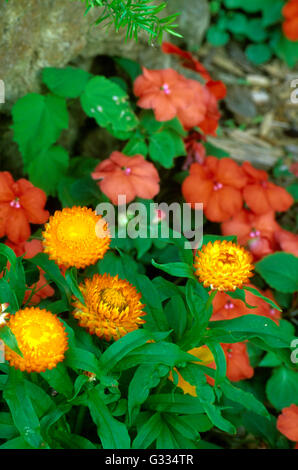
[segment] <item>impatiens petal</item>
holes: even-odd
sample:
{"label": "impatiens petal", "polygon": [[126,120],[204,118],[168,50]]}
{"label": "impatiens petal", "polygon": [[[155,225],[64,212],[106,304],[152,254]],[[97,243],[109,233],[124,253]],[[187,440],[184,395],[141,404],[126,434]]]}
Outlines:
{"label": "impatiens petal", "polygon": [[30,226],[27,219],[25,211],[21,209],[12,208],[9,213],[9,217],[7,221],[6,230],[7,237],[14,243],[17,244],[28,239],[31,233]]}
{"label": "impatiens petal", "polygon": [[298,235],[295,234],[282,229],[280,229],[274,233],[274,236],[281,248],[281,250],[292,254],[298,257]]}
{"label": "impatiens petal", "polygon": [[272,183],[268,183],[266,190],[267,197],[270,205],[273,210],[275,211],[282,212],[288,210],[294,202],[294,200],[292,196],[283,188],[276,185]]}
{"label": "impatiens petal", "polygon": [[201,179],[195,175],[189,175],[184,181],[182,185],[182,193],[186,201],[191,204],[199,203],[203,203],[204,207],[207,207],[211,194],[212,194],[213,184],[211,181]]}
{"label": "impatiens petal", "polygon": [[2,172],[0,172],[0,202],[9,202],[15,199],[15,195],[13,189],[14,180],[13,179],[10,173],[6,171]]}
{"label": "impatiens petal", "polygon": [[243,171],[239,165],[230,158],[223,158],[219,160],[219,161],[215,177],[217,181],[225,185],[231,186],[239,189],[245,186],[247,180]]}
{"label": "impatiens petal", "polygon": [[118,205],[118,196],[125,195],[127,203],[131,202],[136,196],[136,191],[130,178],[123,173],[121,174],[116,173],[112,175],[105,178],[99,182],[99,186],[102,192],[111,200],[113,204]]}
{"label": "impatiens petal", "polygon": [[263,187],[259,184],[250,184],[243,189],[243,197],[246,203],[251,210],[257,214],[261,214],[266,213],[272,211],[272,208],[269,203],[267,197],[267,193]]}
{"label": "impatiens petal", "polygon": [[287,408],[283,408],[282,413],[277,420],[277,429],[289,439],[295,442],[298,441],[298,405],[293,404]]}
{"label": "impatiens petal", "polygon": [[148,199],[152,199],[158,194],[160,189],[158,181],[154,179],[148,178],[144,178],[140,176],[131,175],[130,179],[132,184],[135,189],[136,195],[141,198]]}
{"label": "impatiens petal", "polygon": [[210,221],[215,222],[222,222],[229,219],[230,218],[232,214],[230,210],[226,211],[223,207],[221,202],[221,194],[222,190],[220,191],[212,191],[212,193],[209,199],[207,206],[204,210],[206,216]]}
{"label": "impatiens petal", "polygon": [[249,235],[251,231],[251,226],[248,218],[247,211],[243,210],[237,214],[231,219],[222,223],[221,230],[223,235],[236,235],[239,244],[244,246],[249,238]]}
{"label": "impatiens petal", "polygon": [[43,210],[47,199],[45,192],[40,189],[35,187],[32,187],[25,192],[20,198],[20,203],[26,214],[28,221],[35,224],[43,224],[48,220],[49,216],[49,212],[47,210]]}
{"label": "impatiens petal", "polygon": [[259,170],[253,167],[250,162],[246,161],[242,164],[242,168],[245,172],[248,177],[250,177],[250,182],[259,181],[266,181],[268,180],[268,176],[267,172],[263,170]]}
{"label": "impatiens petal", "polygon": [[9,215],[11,208],[8,202],[6,203],[0,203],[0,238],[4,237],[6,233],[7,222],[9,217]]}
{"label": "impatiens petal", "polygon": [[[219,204],[222,210],[223,211],[228,214],[229,218],[240,211],[242,207],[243,201],[242,196],[240,191],[232,187],[228,186],[223,186],[223,188],[215,193],[218,195],[219,200]],[[227,220],[227,218],[220,220],[221,221]]]}

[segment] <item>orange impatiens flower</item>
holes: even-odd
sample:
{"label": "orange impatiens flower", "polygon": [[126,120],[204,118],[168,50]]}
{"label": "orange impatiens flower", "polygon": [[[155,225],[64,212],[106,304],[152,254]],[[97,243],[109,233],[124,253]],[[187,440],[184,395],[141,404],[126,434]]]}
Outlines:
{"label": "orange impatiens flower", "polygon": [[71,208],[65,208],[61,211],[56,211],[54,215],[50,217],[49,221],[45,226],[45,231],[42,233],[44,252],[48,254],[49,258],[55,261],[58,265],[62,265],[67,268],[74,266],[79,269],[94,264],[101,259],[109,248],[110,242],[110,235],[108,230],[106,221],[94,211],[85,207],[75,207]]}
{"label": "orange impatiens flower", "polygon": [[[227,375],[228,379],[234,382],[238,382],[238,381],[252,378],[254,374],[254,370],[250,364],[246,345],[243,341],[239,343],[227,344],[220,344],[225,354],[227,366]],[[212,386],[214,383],[214,379],[208,376],[207,380]],[[215,369],[216,367],[215,362],[207,366]]]}
{"label": "orange impatiens flower", "polygon": [[290,440],[296,442],[296,448],[298,448],[298,406],[294,404],[290,406],[282,409],[282,413],[278,416],[277,423],[277,429]]}
{"label": "orange impatiens flower", "polygon": [[258,215],[249,210],[243,209],[231,219],[222,223],[221,228],[222,234],[226,236],[231,235],[236,235],[239,244],[247,247],[253,255],[256,260],[274,252],[277,248],[277,244],[275,238],[275,232],[280,230],[280,226],[275,220],[275,215],[273,211]]}
{"label": "orange impatiens flower", "polygon": [[187,78],[172,69],[156,70],[148,70],[143,67],[143,74],[138,77],[134,83],[134,93],[139,99],[137,103],[141,108],[148,109],[153,109],[157,121],[169,121],[177,116],[185,128],[189,129],[200,124],[205,119],[210,92],[203,87],[199,82]]}
{"label": "orange impatiens flower", "polygon": [[287,3],[283,8],[282,12],[284,17],[285,17],[285,21],[283,23],[282,28],[285,36],[291,41],[298,41],[298,0],[291,0],[287,2]]}
{"label": "orange impatiens flower", "polygon": [[242,167],[248,179],[247,184],[243,190],[243,198],[250,209],[257,214],[262,214],[273,211],[282,212],[288,210],[294,201],[293,197],[283,188],[276,185],[268,181],[268,175],[266,171],[262,170],[258,170],[253,167],[250,162],[244,162]]}
{"label": "orange impatiens flower", "polygon": [[208,244],[203,246],[201,250],[197,252],[194,263],[195,275],[199,277],[199,281],[203,283],[204,287],[209,287],[213,290],[226,291],[232,291],[243,286],[253,274],[252,271],[254,267],[252,264],[252,255],[242,247],[229,241],[224,240],[222,241],[217,240],[213,243],[209,242]]}
{"label": "orange impatiens flower", "polygon": [[28,181],[24,179],[20,179],[15,182],[12,176],[8,171],[0,172],[0,238],[6,236],[14,243],[19,243],[28,239],[31,233],[30,223],[37,224],[43,224],[48,220],[49,212],[43,209],[46,203],[46,194],[40,189],[34,186]]}
{"label": "orange impatiens flower", "polygon": [[[45,299],[54,295],[55,291],[48,283],[45,277],[45,272],[39,268],[40,274],[39,280],[27,290],[25,294],[24,302],[26,304],[28,300],[30,305],[35,305],[40,304],[41,300]],[[12,248],[18,257],[24,255],[24,259],[30,259],[43,251],[42,241],[38,240],[31,240],[17,245],[7,242],[5,243]],[[34,292],[32,295],[32,291]]]}
{"label": "orange impatiens flower", "polygon": [[[214,358],[210,350],[207,346],[200,346],[202,347],[193,348],[187,352],[198,358],[198,362],[194,361],[196,363],[207,366],[214,362]],[[175,367],[174,370],[178,376],[178,381],[177,386],[183,390],[184,394],[189,394],[192,396],[196,397],[197,395],[196,391],[196,387],[192,385],[183,378]],[[174,381],[172,372],[171,371],[168,378],[172,381]]]}
{"label": "orange impatiens flower", "polygon": [[10,365],[22,371],[33,372],[43,372],[48,369],[53,369],[59,362],[63,361],[65,352],[68,347],[67,335],[63,324],[55,315],[48,311],[33,307],[20,310],[10,317],[8,323],[9,327],[15,336],[22,356],[13,351],[7,346],[5,346],[5,358]]}
{"label": "orange impatiens flower", "polygon": [[118,205],[118,196],[126,196],[127,204],[137,197],[147,199],[151,199],[159,193],[159,175],[154,165],[144,159],[143,155],[127,156],[120,152],[114,151],[109,158],[103,161],[97,166],[92,174],[92,178],[96,180],[101,180],[98,184],[102,192],[111,200],[113,204]]}
{"label": "orange impatiens flower", "polygon": [[216,222],[222,222],[228,219],[241,210],[243,202],[241,190],[246,184],[246,178],[243,171],[236,162],[229,158],[218,159],[214,156],[210,156],[205,159],[204,165],[194,163],[190,168],[190,174],[184,181],[182,185],[182,192],[186,202],[192,205],[196,203],[203,203],[205,216],[211,221]]}
{"label": "orange impatiens flower", "polygon": [[75,299],[73,305],[75,309],[73,312],[74,317],[79,320],[79,325],[88,329],[89,332],[109,341],[112,339],[116,340],[136,329],[145,322],[141,317],[146,314],[143,310],[144,305],[140,302],[141,294],[136,291],[135,287],[126,280],[119,279],[118,275],[113,277],[107,274],[101,275],[95,274],[92,279],[85,279],[85,282],[80,284],[79,286],[85,301],[85,306],[80,300]]}

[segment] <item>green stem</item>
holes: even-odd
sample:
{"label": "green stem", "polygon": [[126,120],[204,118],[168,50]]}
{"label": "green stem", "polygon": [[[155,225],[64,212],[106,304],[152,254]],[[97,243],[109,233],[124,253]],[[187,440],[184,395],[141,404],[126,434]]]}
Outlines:
{"label": "green stem", "polygon": [[206,310],[208,311],[216,294],[217,292],[217,290],[213,290],[209,296],[209,298],[206,304]]}

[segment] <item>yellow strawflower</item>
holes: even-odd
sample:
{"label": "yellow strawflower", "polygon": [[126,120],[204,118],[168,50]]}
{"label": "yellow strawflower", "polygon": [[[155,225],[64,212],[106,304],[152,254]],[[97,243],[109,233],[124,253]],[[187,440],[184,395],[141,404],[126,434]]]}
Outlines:
{"label": "yellow strawflower", "polygon": [[85,207],[74,207],[70,208],[65,208],[61,211],[56,211],[54,215],[50,217],[49,221],[45,226],[45,230],[42,235],[44,239],[43,241],[44,251],[48,254],[50,259],[54,260],[57,264],[65,266],[66,268],[74,266],[78,268],[84,268],[95,263],[104,256],[110,245],[110,235],[108,230],[106,221],[94,211]]}

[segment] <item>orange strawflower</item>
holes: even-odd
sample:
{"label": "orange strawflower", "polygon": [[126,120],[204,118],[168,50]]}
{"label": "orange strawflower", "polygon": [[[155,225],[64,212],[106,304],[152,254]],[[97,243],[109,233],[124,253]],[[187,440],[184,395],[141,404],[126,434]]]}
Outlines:
{"label": "orange strawflower", "polygon": [[298,448],[298,406],[294,404],[290,406],[282,409],[282,413],[278,416],[277,423],[277,429],[283,434],[290,440],[296,442],[296,448]]}
{"label": "orange strawflower", "polygon": [[137,197],[147,199],[151,199],[159,193],[159,175],[154,165],[144,159],[142,155],[127,156],[120,152],[114,150],[108,159],[104,160],[98,164],[91,176],[94,180],[99,180],[98,185],[100,189],[105,195],[109,197],[113,204],[118,205],[118,196],[125,195],[127,204]]}
{"label": "orange strawflower", "polygon": [[28,239],[31,233],[30,223],[37,224],[43,224],[48,220],[49,212],[43,209],[46,203],[46,194],[39,188],[32,186],[34,185],[25,179],[20,179],[15,182],[9,171],[0,172],[0,238],[7,236],[10,241],[17,244]]}
{"label": "orange strawflower", "polygon": [[[214,358],[210,350],[207,346],[200,347],[194,348],[188,351],[189,354],[191,354],[199,359],[199,361],[193,361],[196,363],[203,365],[208,365],[214,361]],[[196,391],[196,387],[192,385],[183,378],[176,368],[174,368],[178,376],[178,381],[177,386],[183,390],[184,394],[189,394],[192,396],[196,397],[197,395]],[[168,378],[173,382],[173,375],[171,371]]]}
{"label": "orange strawflower", "polygon": [[43,233],[43,239],[44,252],[48,254],[50,259],[54,260],[58,265],[62,265],[68,268],[72,266],[79,268],[84,268],[95,263],[104,256],[110,245],[110,235],[105,220],[93,210],[86,207],[73,207],[71,208],[65,208],[61,211],[56,211],[45,226],[45,230]]}
{"label": "orange strawflower", "polygon": [[246,177],[241,167],[230,158],[226,158],[218,159],[213,156],[208,156],[205,160],[204,164],[194,163],[190,166],[190,174],[184,181],[182,185],[182,193],[187,203],[191,204],[193,207],[195,203],[203,203],[204,213],[209,220],[215,222],[222,222],[230,219],[233,215],[241,210],[243,204],[243,200],[241,190],[246,184]]}
{"label": "orange strawflower", "polygon": [[209,287],[213,290],[226,291],[231,291],[243,286],[253,274],[251,272],[254,267],[252,264],[252,255],[243,248],[236,244],[225,240],[217,240],[213,243],[210,242],[202,247],[201,251],[197,251],[194,264],[195,274],[205,287]]}
{"label": "orange strawflower", "polygon": [[64,360],[64,354],[68,347],[67,336],[63,323],[57,317],[57,316],[46,310],[42,310],[38,308],[31,307],[20,310],[14,315],[11,315],[8,322],[9,327],[15,336],[20,350],[23,356],[19,355],[7,346],[5,346],[5,358],[10,365],[22,371],[33,372],[43,372],[48,369],[53,369],[60,362]]}
{"label": "orange strawflower", "polygon": [[293,197],[283,188],[274,184],[269,181],[267,172],[263,170],[258,170],[253,167],[250,162],[244,162],[242,167],[248,179],[248,181],[243,191],[243,197],[245,202],[252,211],[257,214],[263,214],[272,211],[276,211],[280,212],[287,211],[293,203],[294,201]]}
{"label": "orange strawflower", "polygon": [[73,305],[75,309],[73,312],[74,317],[79,320],[79,325],[88,329],[91,334],[95,334],[99,337],[109,341],[112,339],[116,340],[130,332],[136,329],[145,322],[141,317],[146,313],[142,310],[144,306],[140,303],[141,294],[136,291],[135,287],[126,280],[119,279],[118,275],[113,277],[108,274],[101,275],[95,274],[92,279],[85,279],[85,282],[78,285],[86,302],[84,306],[80,300],[75,299]]}
{"label": "orange strawflower", "polygon": [[283,23],[282,28],[285,36],[291,41],[298,41],[298,0],[291,0],[287,2],[287,3],[283,8],[282,12],[284,17],[285,17],[285,21]]}

